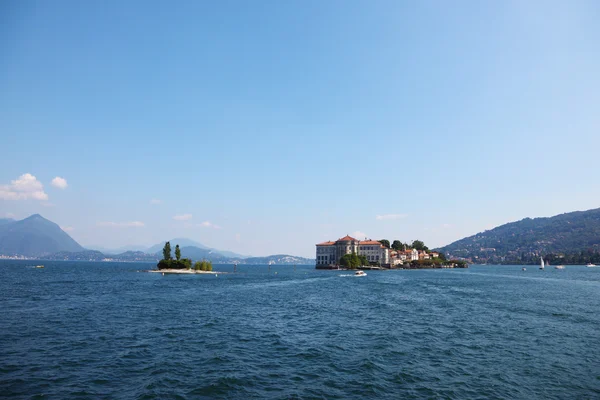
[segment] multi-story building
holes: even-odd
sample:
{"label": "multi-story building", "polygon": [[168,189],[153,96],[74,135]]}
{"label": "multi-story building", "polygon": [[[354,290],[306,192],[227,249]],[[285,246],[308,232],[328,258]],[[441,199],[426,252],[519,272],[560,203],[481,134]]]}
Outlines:
{"label": "multi-story building", "polygon": [[378,241],[368,240],[360,241],[347,235],[334,242],[330,241],[320,243],[316,245],[316,263],[317,267],[325,267],[338,264],[341,257],[345,255],[354,253],[358,255],[364,255],[370,263],[384,265],[390,264],[389,249],[384,246]]}

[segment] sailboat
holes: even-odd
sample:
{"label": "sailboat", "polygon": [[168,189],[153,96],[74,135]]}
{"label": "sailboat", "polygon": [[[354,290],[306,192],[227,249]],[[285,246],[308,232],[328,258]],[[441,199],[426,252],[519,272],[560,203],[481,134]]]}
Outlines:
{"label": "sailboat", "polygon": [[545,266],[545,265],[544,261],[542,257],[540,257],[541,262],[540,265],[539,269],[542,270],[544,270]]}

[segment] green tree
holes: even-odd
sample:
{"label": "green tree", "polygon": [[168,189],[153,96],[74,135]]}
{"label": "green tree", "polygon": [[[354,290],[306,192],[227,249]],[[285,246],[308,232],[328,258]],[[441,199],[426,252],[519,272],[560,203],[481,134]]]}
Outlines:
{"label": "green tree", "polygon": [[351,267],[351,256],[350,254],[346,254],[340,258],[339,262],[340,266],[341,266],[349,268]]}
{"label": "green tree", "polygon": [[389,240],[385,239],[381,239],[383,240],[379,240],[380,243],[387,248],[390,248],[390,244]]}
{"label": "green tree", "polygon": [[159,270],[162,269],[169,269],[172,267],[171,262],[172,264],[171,260],[165,260],[163,259],[158,262],[157,266]]}
{"label": "green tree", "polygon": [[163,250],[163,260],[171,260],[172,258],[171,253],[171,249],[170,242],[166,242],[164,247]]}
{"label": "green tree", "polygon": [[362,265],[361,258],[354,253],[351,254],[347,254],[341,257],[339,263],[340,265],[351,269],[355,269]]}
{"label": "green tree", "polygon": [[360,264],[360,266],[367,266],[369,265],[369,261],[367,260],[366,256],[362,255],[359,255],[358,257]]}
{"label": "green tree", "polygon": [[414,240],[411,247],[419,251],[428,251],[429,249],[423,244],[425,243],[419,240]]}
{"label": "green tree", "polygon": [[397,240],[394,240],[391,247],[392,247],[392,249],[400,251],[404,251],[405,249],[404,245],[401,241]]}
{"label": "green tree", "polygon": [[213,270],[212,263],[211,261],[203,260],[202,261],[198,261],[194,264],[194,268],[195,270],[206,271],[211,271]]}
{"label": "green tree", "polygon": [[179,261],[181,257],[181,253],[179,245],[177,243],[175,250],[175,256],[177,261]]}

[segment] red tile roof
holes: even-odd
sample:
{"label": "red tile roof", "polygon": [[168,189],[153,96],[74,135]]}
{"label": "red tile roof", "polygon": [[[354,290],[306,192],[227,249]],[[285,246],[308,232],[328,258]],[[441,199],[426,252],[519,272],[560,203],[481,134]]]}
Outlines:
{"label": "red tile roof", "polygon": [[330,246],[335,244],[335,243],[331,241],[327,241],[325,242],[321,242],[323,243],[316,244],[316,246]]}
{"label": "red tile roof", "polygon": [[359,245],[383,245],[380,242],[372,240],[366,240],[364,241],[360,241]]}
{"label": "red tile roof", "polygon": [[340,241],[356,241],[358,240],[347,235],[345,237],[338,239],[338,243]]}

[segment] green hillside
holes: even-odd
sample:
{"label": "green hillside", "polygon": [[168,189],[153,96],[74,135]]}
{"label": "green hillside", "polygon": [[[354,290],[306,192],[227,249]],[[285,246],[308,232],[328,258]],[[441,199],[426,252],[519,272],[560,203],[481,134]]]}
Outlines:
{"label": "green hillside", "polygon": [[580,211],[568,213],[546,218],[526,218],[520,221],[506,224],[495,228],[460,240],[439,249],[453,257],[461,257],[470,259],[474,262],[497,263],[538,263],[540,255],[552,263],[573,264],[578,264],[590,262],[600,263],[600,208],[586,211]]}

